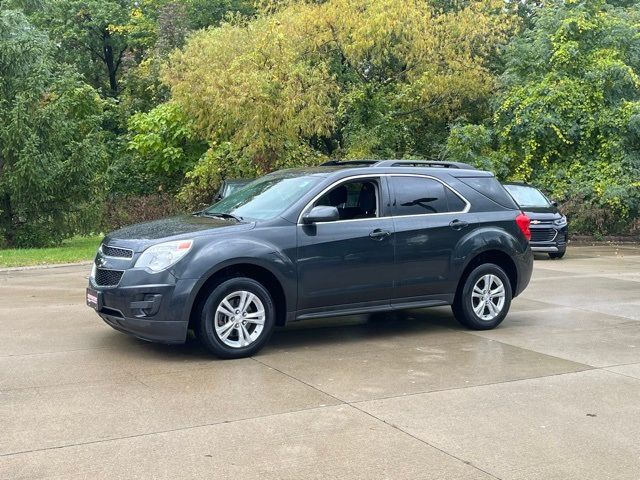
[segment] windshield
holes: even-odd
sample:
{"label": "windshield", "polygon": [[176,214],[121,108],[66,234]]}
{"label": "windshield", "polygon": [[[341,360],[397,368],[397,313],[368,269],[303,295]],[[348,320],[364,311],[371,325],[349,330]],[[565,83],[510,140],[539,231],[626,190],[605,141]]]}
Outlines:
{"label": "windshield", "polygon": [[298,200],[312,187],[321,181],[323,177],[310,175],[296,176],[285,176],[281,175],[269,175],[256,180],[231,193],[221,201],[206,209],[203,213],[211,215],[220,214],[229,214],[244,219],[252,219],[265,220],[277,217]]}
{"label": "windshield", "polygon": [[236,182],[232,183],[226,183],[224,188],[223,197],[227,197],[228,196],[232,193],[242,188],[248,184],[250,182],[243,183],[239,182]]}
{"label": "windshield", "polygon": [[520,185],[505,185],[505,187],[521,207],[549,207],[550,203],[542,193],[537,188]]}

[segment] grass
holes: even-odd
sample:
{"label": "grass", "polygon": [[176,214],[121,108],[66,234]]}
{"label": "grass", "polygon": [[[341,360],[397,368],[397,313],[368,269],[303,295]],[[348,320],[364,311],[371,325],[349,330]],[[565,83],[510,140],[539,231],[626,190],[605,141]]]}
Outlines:
{"label": "grass", "polygon": [[57,247],[20,249],[0,249],[0,268],[26,266],[54,264],[71,263],[91,260],[95,255],[102,236],[91,236],[89,237],[74,237],[63,241],[61,246]]}

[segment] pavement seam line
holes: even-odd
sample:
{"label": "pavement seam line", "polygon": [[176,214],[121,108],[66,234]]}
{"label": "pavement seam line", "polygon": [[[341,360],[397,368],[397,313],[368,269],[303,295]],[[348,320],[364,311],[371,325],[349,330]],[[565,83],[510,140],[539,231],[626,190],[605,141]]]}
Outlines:
{"label": "pavement seam line", "polygon": [[147,432],[104,439],[73,443],[53,446],[29,450],[16,451],[14,452],[0,453],[0,458],[26,454],[76,447],[88,445],[107,443],[117,441],[163,434],[190,430],[200,428],[210,427],[225,424],[231,424],[239,422],[261,419],[277,416],[333,407],[346,404],[343,402],[338,405],[330,405],[316,406],[294,410],[255,416],[256,417],[247,417],[231,420],[223,420],[215,422],[187,426],[170,429]]}
{"label": "pavement seam line", "polygon": [[[473,331],[469,331],[468,334],[491,341],[493,341],[512,348],[515,348],[531,352],[539,355],[543,355],[552,358],[566,362],[570,362],[575,364],[584,366],[588,369],[596,369],[600,367],[598,367],[579,362],[565,358],[538,351],[532,348],[525,347],[519,346],[513,344],[507,343],[503,340],[499,340],[483,336],[479,332]],[[600,329],[596,330],[584,330],[587,332],[591,331],[608,330],[606,329]],[[617,326],[613,326],[612,329],[618,328]],[[624,316],[619,318],[625,318]],[[572,333],[571,331],[566,333]]]}
{"label": "pavement seam line", "polygon": [[449,452],[432,444],[425,440],[405,430],[394,424],[388,422],[364,410],[353,404],[347,404],[356,410],[408,436],[419,442],[424,444],[448,456],[485,474],[497,480],[501,480],[501,478],[488,471],[483,469],[469,461],[464,460]]}
{"label": "pavement seam line", "polygon": [[462,390],[474,388],[514,383],[553,377],[567,375],[577,374],[585,372],[600,370],[594,367],[585,368],[587,369],[568,372],[564,372],[547,375],[543,375],[525,378],[508,380],[497,382],[493,382],[470,385],[465,386],[415,392],[406,394],[375,398],[364,400],[358,400],[350,402],[343,402],[349,405],[354,405],[369,402],[406,398],[418,395],[428,395],[428,394]]}
{"label": "pavement seam line", "polygon": [[[486,474],[495,479],[500,480],[500,478],[478,467],[470,462],[463,460],[448,452],[439,448],[420,438],[400,428],[381,419],[370,413],[359,408],[353,403],[345,401],[308,383],[289,374],[275,367],[272,367],[253,357],[250,357],[255,361],[266,367],[271,368],[278,372],[315,390],[331,397],[341,402],[341,404],[346,405],[372,418],[377,421],[389,426],[394,429],[412,438],[417,441],[426,445],[458,461]],[[403,396],[396,396],[401,398]]]}
{"label": "pavement seam line", "polygon": [[598,369],[598,370],[602,370],[608,373],[610,373],[628,378],[638,381],[640,381],[640,378],[628,375],[623,373],[610,370],[607,369],[611,367],[603,367]]}
{"label": "pavement seam line", "polygon": [[269,365],[253,357],[250,358],[256,362],[265,367],[272,369],[281,374],[293,380],[317,391],[341,403],[338,404],[348,404],[348,402],[327,392],[326,392],[319,388],[302,380],[291,375],[275,367]]}

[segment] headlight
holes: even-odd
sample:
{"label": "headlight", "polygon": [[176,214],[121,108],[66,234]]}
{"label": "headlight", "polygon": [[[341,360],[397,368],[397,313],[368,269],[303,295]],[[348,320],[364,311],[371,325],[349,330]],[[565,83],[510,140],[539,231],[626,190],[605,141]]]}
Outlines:
{"label": "headlight", "polygon": [[153,272],[158,272],[167,269],[176,263],[189,252],[193,244],[193,240],[178,240],[154,245],[143,252],[136,262],[135,268],[145,268]]}
{"label": "headlight", "polygon": [[554,220],[554,224],[557,226],[563,226],[567,224],[567,217],[563,215],[561,218]]}

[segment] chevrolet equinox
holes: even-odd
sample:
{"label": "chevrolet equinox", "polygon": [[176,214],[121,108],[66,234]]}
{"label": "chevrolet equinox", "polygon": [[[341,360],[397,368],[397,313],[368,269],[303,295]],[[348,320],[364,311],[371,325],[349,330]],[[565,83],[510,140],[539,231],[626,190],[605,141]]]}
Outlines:
{"label": "chevrolet equinox", "polygon": [[529,284],[534,259],[529,244],[529,220],[493,175],[461,163],[383,160],[379,161],[328,162],[320,167],[281,170],[257,179],[202,212],[125,227],[106,235],[97,252],[86,293],[86,301],[110,327],[146,340],[168,343],[184,343],[190,328],[209,350],[222,358],[238,358],[255,354],[266,344],[275,326],[297,320],[390,310],[450,305],[456,318],[469,329],[491,329],[503,322],[513,299]]}

